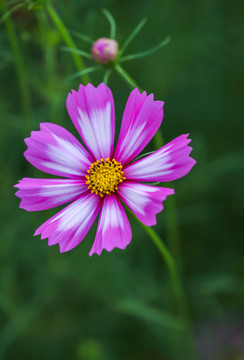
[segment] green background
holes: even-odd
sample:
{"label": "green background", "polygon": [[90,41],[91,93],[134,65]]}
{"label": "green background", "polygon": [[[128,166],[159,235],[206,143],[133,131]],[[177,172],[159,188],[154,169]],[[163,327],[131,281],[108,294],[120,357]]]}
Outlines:
{"label": "green background", "polygon": [[[15,195],[13,185],[23,177],[41,177],[45,175],[32,167],[23,157],[25,146],[23,139],[39,127],[40,122],[52,122],[64,126],[77,136],[66,111],[65,100],[70,89],[78,89],[80,78],[66,81],[77,69],[70,53],[61,51],[64,41],[45,9],[31,10],[23,7],[11,15],[24,61],[27,85],[31,98],[31,121],[26,121],[22,111],[22,103],[14,59],[4,21],[0,26],[0,161],[1,168],[0,227],[0,359],[64,359],[91,360],[138,359],[143,360],[186,359],[184,340],[178,326],[178,319],[166,266],[150,239],[134,219],[130,218],[133,234],[132,243],[123,251],[116,249],[112,253],[103,252],[101,256],[88,256],[95,234],[96,224],[81,244],[72,251],[60,255],[58,246],[48,247],[46,241],[32,236],[36,228],[55,213],[55,209],[32,214],[18,208],[19,200]],[[244,336],[243,235],[243,116],[244,44],[243,35],[242,1],[209,0],[187,1],[127,1],[84,1],[72,0],[52,3],[67,28],[87,35],[94,39],[109,35],[109,24],[100,9],[107,8],[115,17],[117,24],[117,40],[121,45],[142,17],[148,17],[147,24],[126,51],[127,54],[143,51],[155,45],[169,35],[173,38],[168,45],[153,55],[126,63],[124,67],[142,88],[155,94],[155,98],[165,101],[165,114],[161,130],[166,142],[181,134],[190,132],[193,149],[192,155],[198,163],[187,176],[174,182],[180,237],[181,258],[179,266],[191,316],[195,351],[194,359],[244,359],[244,346],[240,343]],[[124,107],[130,90],[114,72],[109,81],[115,100],[117,132],[120,125]],[[164,211],[157,216],[158,224],[155,228],[167,244],[166,217],[168,205],[166,200]],[[91,75],[92,83],[97,86],[103,79],[104,70]],[[82,40],[75,40],[78,48],[89,51],[89,45]],[[86,66],[92,66],[92,61],[85,60]]]}

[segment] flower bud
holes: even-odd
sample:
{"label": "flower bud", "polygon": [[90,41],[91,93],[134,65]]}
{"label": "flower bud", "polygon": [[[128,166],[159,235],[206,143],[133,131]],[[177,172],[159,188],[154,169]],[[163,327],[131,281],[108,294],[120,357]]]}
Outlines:
{"label": "flower bud", "polygon": [[101,38],[97,40],[96,40],[92,47],[91,51],[93,58],[95,61],[104,65],[107,65],[114,62],[116,60],[118,53],[118,45],[117,41],[107,38]]}

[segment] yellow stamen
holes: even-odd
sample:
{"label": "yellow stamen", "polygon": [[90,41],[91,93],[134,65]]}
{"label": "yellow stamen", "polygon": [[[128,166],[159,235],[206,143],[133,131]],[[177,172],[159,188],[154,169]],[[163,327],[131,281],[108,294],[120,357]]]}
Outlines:
{"label": "yellow stamen", "polygon": [[98,160],[96,162],[92,163],[87,172],[86,179],[87,179],[86,183],[90,191],[101,197],[104,197],[104,195],[110,195],[118,190],[118,185],[126,179],[122,170],[122,165],[113,158],[110,162],[109,158]]}

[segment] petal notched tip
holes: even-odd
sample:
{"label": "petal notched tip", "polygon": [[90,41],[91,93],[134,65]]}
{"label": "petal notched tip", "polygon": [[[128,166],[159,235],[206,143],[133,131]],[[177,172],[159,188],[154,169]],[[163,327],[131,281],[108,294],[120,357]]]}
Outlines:
{"label": "petal notched tip", "polygon": [[39,233],[38,229],[34,232],[33,236],[35,236],[40,235],[40,231]]}
{"label": "petal notched tip", "polygon": [[80,197],[44,223],[35,231],[34,236],[41,234],[41,240],[48,238],[48,246],[59,244],[60,252],[67,252],[75,247],[83,241],[94,221],[100,209],[100,199],[92,194],[87,193]]}
{"label": "petal notched tip", "polygon": [[148,144],[155,134],[160,126],[164,115],[163,108],[164,103],[161,101],[155,101],[153,94],[146,95],[146,92],[140,93],[138,89],[134,89],[130,94],[126,104],[122,120],[122,123],[118,141],[114,155],[118,161],[125,165],[132,161],[143,149]]}
{"label": "petal notched tip", "polygon": [[90,258],[92,255],[97,254],[99,257],[102,254],[103,250],[108,251],[106,252],[111,252],[113,250],[117,248],[118,249],[123,250],[130,244],[131,240],[130,238],[130,241],[128,243],[121,245],[117,245],[110,247],[105,247],[100,250],[98,250],[92,249],[89,253]]}
{"label": "petal notched tip", "polygon": [[95,160],[106,157],[111,157],[113,152],[115,125],[114,103],[111,90],[103,83],[96,88],[90,83],[85,86],[80,85],[78,91],[73,90],[68,95],[66,102],[67,111],[75,127],[87,148]]}
{"label": "petal notched tip", "polygon": [[111,195],[104,198],[100,214],[96,235],[93,245],[89,254],[90,256],[94,254],[100,255],[103,249],[109,252],[113,250],[114,248],[125,249],[130,242],[132,237],[132,233],[128,218],[119,199],[115,195]]}
{"label": "petal notched tip", "polygon": [[123,201],[133,212],[142,223],[147,226],[151,226],[156,225],[156,215],[162,211],[164,207],[163,203],[169,195],[174,194],[174,190],[167,188],[153,186],[139,183],[131,182],[126,182],[122,184],[121,183],[118,193],[120,197]]}
{"label": "petal notched tip", "polygon": [[67,98],[69,97],[73,97],[71,96],[74,95],[80,92],[80,91],[92,89],[105,89],[111,91],[109,87],[103,82],[101,83],[96,87],[91,83],[89,83],[86,85],[80,84],[78,90],[79,91],[77,91],[73,89],[72,88],[70,93],[69,91]]}

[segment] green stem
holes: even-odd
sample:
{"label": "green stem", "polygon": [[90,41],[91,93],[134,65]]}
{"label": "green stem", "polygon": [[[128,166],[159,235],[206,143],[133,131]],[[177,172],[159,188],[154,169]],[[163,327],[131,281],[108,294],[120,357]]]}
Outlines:
{"label": "green stem", "polygon": [[118,64],[115,67],[115,69],[122,79],[126,82],[129,87],[133,89],[136,88],[140,89],[139,87],[131,76]]}
{"label": "green stem", "polygon": [[[181,269],[181,261],[180,240],[180,233],[178,224],[178,220],[176,204],[176,200],[174,196],[170,196],[167,200],[167,208],[165,212],[165,215],[167,227],[167,239],[169,247],[170,250],[173,255],[176,262],[179,268]],[[169,182],[169,187],[171,187],[170,183]]]}
{"label": "green stem", "polygon": [[[178,225],[178,221],[176,205],[175,198],[171,196],[167,201],[166,221],[167,233],[167,238],[170,250],[176,260],[177,265],[179,266],[181,265],[180,254],[180,234]],[[130,88],[136,88],[140,89],[134,80],[118,63],[115,67],[115,69],[117,72]],[[157,149],[162,147],[164,144],[163,138],[160,128],[155,135],[154,139],[155,143]],[[171,187],[170,184],[169,182],[169,187]]]}
{"label": "green stem", "polygon": [[[46,6],[46,9],[49,15],[62,36],[64,41],[69,48],[77,49],[77,47],[75,43],[71,37],[69,33],[61,19],[49,1]],[[75,53],[71,53],[72,56],[79,71],[83,71],[85,68],[85,66],[81,56]],[[90,82],[89,76],[88,75],[83,73],[81,76],[82,82],[85,85]]]}
{"label": "green stem", "polygon": [[[31,127],[31,117],[32,119],[31,112],[32,114],[31,105],[31,101],[30,94],[28,86],[26,72],[25,73],[24,63],[21,51],[16,34],[12,20],[10,14],[5,20],[5,24],[9,40],[11,46],[18,78],[20,92],[21,96],[23,113],[25,121],[26,130],[29,131]],[[4,15],[7,11],[7,7],[5,1],[6,0],[0,0],[0,5]]]}
{"label": "green stem", "polygon": [[[181,267],[180,244],[180,234],[179,230],[178,221],[177,211],[175,197],[173,196],[174,197],[169,197],[167,200],[167,209],[165,212],[166,223],[167,231],[167,240],[170,250],[174,257],[178,266]],[[160,130],[160,128],[155,135],[154,139],[156,147],[157,148],[161,148],[164,144],[164,142],[162,134]],[[169,187],[171,187],[171,183],[168,183]]]}
{"label": "green stem", "polygon": [[178,273],[176,264],[170,252],[167,248],[162,240],[156,232],[152,228],[147,226],[140,222],[141,225],[150,237],[159,251],[161,255],[167,266],[171,281],[172,287],[175,297],[179,313],[180,313],[181,317],[185,320],[186,324],[188,324],[188,312],[186,304],[186,300],[182,285],[181,284],[179,273]]}
{"label": "green stem", "polygon": [[192,339],[192,332],[191,323],[188,310],[187,303],[185,295],[178,270],[177,269],[177,265],[171,253],[165,245],[163,241],[156,232],[152,228],[145,225],[130,211],[133,215],[135,219],[139,222],[142,227],[152,240],[159,251],[167,267],[171,282],[172,289],[174,296],[177,308],[181,319],[184,325],[184,331],[181,336],[181,341],[180,341],[185,352],[183,359],[195,358],[195,350]]}
{"label": "green stem", "polygon": [[[177,218],[177,213],[175,203],[175,199],[169,198],[167,201],[168,207],[166,214],[166,222],[168,241],[170,250],[166,247],[163,241],[153,229],[144,225],[135,217],[154,243],[166,264],[171,282],[172,289],[179,314],[185,326],[185,330],[181,340],[187,350],[187,358],[193,358],[194,349],[191,337],[191,328],[186,299],[178,270],[180,254],[179,249],[179,234]],[[138,87],[132,77],[125,72],[123,68],[118,65],[115,68],[118,73],[126,82],[131,88]],[[161,133],[159,129],[155,136],[155,144],[158,149],[165,144]]]}
{"label": "green stem", "polygon": [[[46,86],[45,86],[47,90],[54,89],[57,83],[57,79],[56,54],[57,49],[53,44],[48,41],[42,41],[41,43],[43,50],[44,61],[45,71],[44,73],[46,78],[45,80]],[[47,13],[43,11],[36,11],[36,15],[39,23],[39,31],[43,39],[48,39],[49,33],[50,32],[49,25],[49,18]],[[55,122],[57,118],[57,113],[59,106],[59,101],[54,101],[53,97],[47,96],[46,92],[42,95],[44,95],[49,108],[49,119],[51,122]]]}

